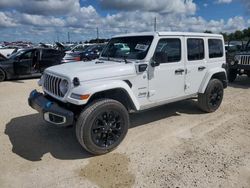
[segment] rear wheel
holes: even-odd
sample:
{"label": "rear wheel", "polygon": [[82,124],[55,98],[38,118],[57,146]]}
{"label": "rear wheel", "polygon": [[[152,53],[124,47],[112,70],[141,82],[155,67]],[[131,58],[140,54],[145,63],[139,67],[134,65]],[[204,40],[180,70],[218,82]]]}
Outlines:
{"label": "rear wheel", "polygon": [[4,71],[0,68],[0,82],[4,81],[6,79],[6,75]]}
{"label": "rear wheel", "polygon": [[237,70],[235,69],[229,69],[228,72],[228,81],[230,82],[234,82],[237,77]]}
{"label": "rear wheel", "polygon": [[129,124],[129,116],[126,108],[122,104],[117,101],[109,99],[99,100],[94,102],[85,109],[80,115],[78,120],[76,124],[76,135],[79,142],[87,151],[93,154],[97,155],[104,154],[111,151],[117,147],[122,141],[126,135],[128,130]]}
{"label": "rear wheel", "polygon": [[213,79],[211,80],[210,80],[206,89],[205,93],[201,94],[198,95],[198,102],[199,106],[203,111],[208,112],[212,112],[216,111],[219,107],[221,105],[224,93],[224,90],[223,85],[221,81],[217,79]]}

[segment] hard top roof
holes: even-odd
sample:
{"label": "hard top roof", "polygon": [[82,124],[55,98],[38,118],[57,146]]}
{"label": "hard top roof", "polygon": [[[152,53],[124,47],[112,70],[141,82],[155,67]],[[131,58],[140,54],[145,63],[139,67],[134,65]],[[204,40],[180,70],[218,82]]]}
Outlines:
{"label": "hard top roof", "polygon": [[222,35],[218,34],[203,33],[189,32],[139,32],[137,33],[133,33],[118,35],[114,36],[115,38],[117,37],[121,37],[138,36],[188,36],[205,37],[223,37]]}

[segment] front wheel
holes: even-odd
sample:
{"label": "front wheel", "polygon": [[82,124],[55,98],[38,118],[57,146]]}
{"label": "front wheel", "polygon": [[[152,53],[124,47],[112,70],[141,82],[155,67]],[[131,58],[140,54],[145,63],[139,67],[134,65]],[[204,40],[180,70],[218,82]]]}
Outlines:
{"label": "front wheel", "polygon": [[221,81],[217,79],[214,79],[210,80],[207,86],[205,93],[202,93],[198,95],[198,102],[200,109],[206,112],[212,112],[216,111],[219,107],[221,105],[224,93],[224,90],[223,85]]}
{"label": "front wheel", "polygon": [[95,101],[87,107],[80,115],[77,121],[76,126],[76,135],[79,142],[87,151],[95,155],[105,154],[111,151],[117,147],[122,141],[126,135],[128,130],[129,124],[129,117],[127,109],[119,102],[111,99],[104,99]]}
{"label": "front wheel", "polygon": [[4,81],[6,79],[6,75],[4,71],[0,68],[0,82]]}

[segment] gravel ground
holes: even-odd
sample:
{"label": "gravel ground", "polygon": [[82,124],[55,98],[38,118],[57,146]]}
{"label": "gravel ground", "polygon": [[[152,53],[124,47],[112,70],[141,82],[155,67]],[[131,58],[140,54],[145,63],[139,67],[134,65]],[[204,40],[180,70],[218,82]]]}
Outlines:
{"label": "gravel ground", "polygon": [[145,187],[152,188],[157,187],[223,187],[230,188],[250,187],[250,78],[242,77],[225,90],[225,96],[222,106],[217,112],[209,114],[202,113],[197,107],[195,101],[184,101],[167,105],[140,113],[131,115],[131,127],[123,143],[113,152],[103,156],[93,157],[83,150],[76,140],[74,128],[60,128],[52,127],[45,123],[37,113],[28,106],[27,99],[30,91],[35,88],[39,89],[36,84],[37,80],[30,80],[12,81],[0,83],[0,96],[1,100],[0,107],[0,171],[0,187],[25,187],[29,188],[38,187],[98,187],[102,188]]}

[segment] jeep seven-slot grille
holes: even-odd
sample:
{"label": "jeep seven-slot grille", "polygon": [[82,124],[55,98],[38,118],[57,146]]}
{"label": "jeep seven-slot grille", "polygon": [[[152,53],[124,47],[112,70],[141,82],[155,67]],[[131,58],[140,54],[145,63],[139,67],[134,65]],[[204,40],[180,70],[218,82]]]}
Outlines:
{"label": "jeep seven-slot grille", "polygon": [[243,55],[242,57],[241,55],[240,62],[238,62],[242,65],[250,65],[250,55]]}
{"label": "jeep seven-slot grille", "polygon": [[60,84],[63,79],[62,79],[58,77],[47,74],[44,74],[44,85],[43,85],[45,90],[51,94],[52,94],[58,97],[64,97],[64,96],[60,90],[60,88],[59,90]]}

